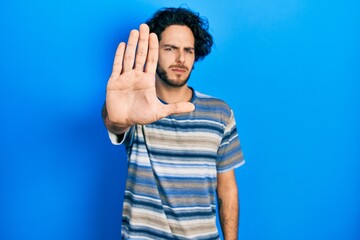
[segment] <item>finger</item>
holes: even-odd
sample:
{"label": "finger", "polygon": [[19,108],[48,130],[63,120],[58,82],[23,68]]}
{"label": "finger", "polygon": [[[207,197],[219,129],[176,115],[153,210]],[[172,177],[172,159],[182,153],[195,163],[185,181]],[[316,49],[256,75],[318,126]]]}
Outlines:
{"label": "finger", "polygon": [[127,46],[125,52],[123,63],[123,72],[126,72],[132,69],[133,69],[134,64],[136,47],[138,42],[139,34],[138,30],[132,30],[130,33],[128,40]]}
{"label": "finger", "polygon": [[178,114],[191,112],[195,110],[195,105],[189,102],[181,102],[179,103],[167,104],[163,106],[162,110],[159,114],[160,119],[167,116],[174,114]]}
{"label": "finger", "polygon": [[148,50],[149,38],[149,27],[145,24],[141,24],[139,28],[139,38],[136,55],[135,64],[135,69],[143,71],[147,55]]}
{"label": "finger", "polygon": [[159,50],[159,44],[157,36],[155,33],[151,33],[149,37],[149,48],[148,55],[146,60],[146,64],[145,71],[149,73],[153,73],[155,74],[157,66]]}
{"label": "finger", "polygon": [[118,45],[115,55],[115,57],[114,59],[112,72],[111,77],[119,76],[122,70],[123,61],[125,49],[125,44],[126,43],[122,42]]}

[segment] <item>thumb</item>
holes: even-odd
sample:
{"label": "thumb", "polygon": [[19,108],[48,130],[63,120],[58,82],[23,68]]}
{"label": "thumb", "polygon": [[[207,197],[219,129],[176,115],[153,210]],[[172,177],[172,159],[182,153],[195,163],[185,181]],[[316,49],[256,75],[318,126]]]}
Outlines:
{"label": "thumb", "polygon": [[160,112],[161,117],[165,117],[174,114],[178,114],[191,112],[195,110],[195,106],[193,103],[187,102],[179,102],[181,103],[176,103],[164,105],[161,114]]}

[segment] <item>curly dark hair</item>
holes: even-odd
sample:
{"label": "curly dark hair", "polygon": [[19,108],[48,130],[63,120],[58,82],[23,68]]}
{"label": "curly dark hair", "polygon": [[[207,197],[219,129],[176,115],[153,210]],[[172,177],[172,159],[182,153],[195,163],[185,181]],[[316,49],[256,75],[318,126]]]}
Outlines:
{"label": "curly dark hair", "polygon": [[207,18],[200,17],[198,13],[195,13],[190,10],[181,7],[179,8],[166,8],[158,10],[153,16],[153,17],[146,22],[150,29],[150,32],[154,32],[158,37],[159,41],[161,40],[161,34],[168,26],[173,25],[180,25],[189,27],[192,31],[194,35],[195,41],[195,61],[202,60],[211,52],[211,48],[213,44],[213,39],[208,31],[209,27]]}

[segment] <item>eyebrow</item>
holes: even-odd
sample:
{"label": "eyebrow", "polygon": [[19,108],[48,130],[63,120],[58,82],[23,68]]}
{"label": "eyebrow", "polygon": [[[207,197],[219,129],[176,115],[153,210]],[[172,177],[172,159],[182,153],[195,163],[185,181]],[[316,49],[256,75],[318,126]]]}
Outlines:
{"label": "eyebrow", "polygon": [[[163,48],[164,47],[170,47],[175,49],[179,49],[180,48],[176,46],[171,44],[164,44]],[[195,48],[193,47],[184,47],[185,50],[195,50]]]}

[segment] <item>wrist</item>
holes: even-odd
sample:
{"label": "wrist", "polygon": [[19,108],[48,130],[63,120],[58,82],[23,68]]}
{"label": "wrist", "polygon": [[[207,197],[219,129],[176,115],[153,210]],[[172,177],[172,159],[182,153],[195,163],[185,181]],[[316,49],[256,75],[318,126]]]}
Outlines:
{"label": "wrist", "polygon": [[121,135],[125,133],[131,126],[129,125],[121,125],[113,122],[108,118],[110,117],[106,117],[105,123],[108,130],[113,133],[117,135]]}

